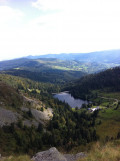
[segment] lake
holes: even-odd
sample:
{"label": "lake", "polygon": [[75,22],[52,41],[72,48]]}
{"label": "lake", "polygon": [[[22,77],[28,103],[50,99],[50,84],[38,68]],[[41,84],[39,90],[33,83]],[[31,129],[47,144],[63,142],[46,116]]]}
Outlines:
{"label": "lake", "polygon": [[88,104],[88,101],[85,101],[81,99],[77,99],[72,96],[71,95],[69,92],[60,92],[62,93],[54,94],[54,98],[56,98],[61,101],[64,102],[68,103],[70,106],[70,107],[75,108],[76,107],[81,108],[82,104]]}

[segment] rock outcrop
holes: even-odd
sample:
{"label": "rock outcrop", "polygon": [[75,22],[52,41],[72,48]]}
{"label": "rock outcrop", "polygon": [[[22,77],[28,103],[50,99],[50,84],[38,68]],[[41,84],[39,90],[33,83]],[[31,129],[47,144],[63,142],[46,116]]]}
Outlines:
{"label": "rock outcrop", "polygon": [[4,126],[5,125],[10,125],[12,123],[16,123],[17,122],[20,117],[21,119],[21,116],[16,112],[14,112],[10,110],[0,107],[0,127]]}
{"label": "rock outcrop", "polygon": [[62,154],[54,147],[52,148],[49,149],[49,150],[37,153],[32,159],[34,161],[76,161],[80,158],[82,158],[86,156],[86,154],[81,152],[82,153],[74,154],[76,155],[72,154]]}

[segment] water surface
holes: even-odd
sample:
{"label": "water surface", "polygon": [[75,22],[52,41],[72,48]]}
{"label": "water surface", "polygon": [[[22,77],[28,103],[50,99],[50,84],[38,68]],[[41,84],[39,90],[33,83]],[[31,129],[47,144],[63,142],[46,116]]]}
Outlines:
{"label": "water surface", "polygon": [[70,93],[66,92],[60,92],[62,93],[55,94],[54,97],[55,98],[59,99],[60,101],[68,103],[72,108],[79,107],[77,108],[81,108],[82,104],[88,104],[88,101],[85,101],[81,99],[77,99],[72,96],[71,95]]}

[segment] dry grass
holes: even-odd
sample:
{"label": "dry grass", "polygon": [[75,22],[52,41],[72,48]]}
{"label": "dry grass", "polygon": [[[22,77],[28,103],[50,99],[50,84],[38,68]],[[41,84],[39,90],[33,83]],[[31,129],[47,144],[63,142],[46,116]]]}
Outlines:
{"label": "dry grass", "polygon": [[14,157],[16,156],[11,156],[7,158],[2,160],[3,161],[31,161],[29,156],[25,155],[23,156],[18,156]]}
{"label": "dry grass", "polygon": [[120,145],[116,145],[113,143],[108,143],[104,146],[101,146],[100,143],[97,142],[93,147],[90,152],[89,152],[87,157],[83,159],[79,159],[79,161],[120,161]]}
{"label": "dry grass", "polygon": [[116,121],[111,119],[111,120],[102,121],[101,125],[97,125],[96,127],[96,131],[97,133],[100,137],[100,141],[105,141],[106,136],[110,137],[108,138],[113,138],[111,137],[116,138],[117,138],[117,135],[120,130],[120,122]]}
{"label": "dry grass", "polygon": [[[120,161],[120,140],[117,141],[111,142],[110,142],[105,145],[100,145],[100,143],[98,142],[95,144],[93,146],[90,151],[89,153],[88,151],[87,157],[82,159],[77,160],[80,161]],[[25,155],[23,156],[17,156],[15,157],[11,156],[1,161],[31,161],[29,156]]]}

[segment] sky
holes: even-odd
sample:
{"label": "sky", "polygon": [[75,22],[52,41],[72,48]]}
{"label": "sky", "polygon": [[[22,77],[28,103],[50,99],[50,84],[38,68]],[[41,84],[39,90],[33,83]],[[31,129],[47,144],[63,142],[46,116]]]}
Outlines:
{"label": "sky", "polygon": [[120,49],[120,0],[0,0],[0,60],[10,59],[30,55],[56,54],[63,53],[82,53],[96,51],[115,49]]}

